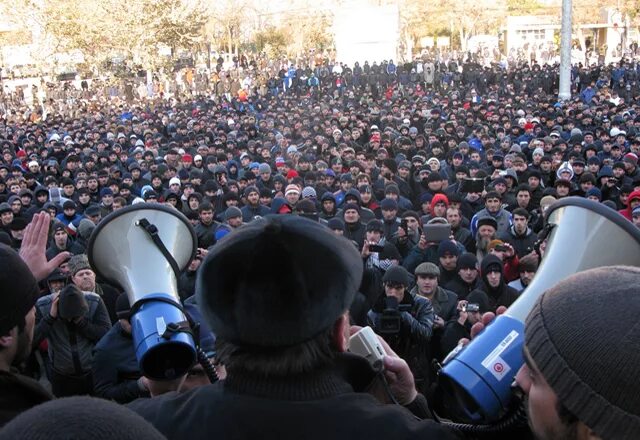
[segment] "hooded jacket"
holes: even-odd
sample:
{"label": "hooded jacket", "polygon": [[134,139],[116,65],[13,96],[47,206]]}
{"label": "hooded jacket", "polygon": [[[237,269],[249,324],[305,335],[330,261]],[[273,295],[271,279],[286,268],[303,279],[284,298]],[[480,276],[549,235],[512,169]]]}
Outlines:
{"label": "hooded jacket", "polygon": [[617,211],[627,219],[627,220],[632,221],[632,209],[631,204],[632,200],[640,200],[640,190],[634,190],[629,196],[627,202],[627,207],[619,211]]}
{"label": "hooded jacket", "polygon": [[[479,304],[481,313],[489,311],[495,312],[499,306],[509,307],[518,298],[519,294],[515,289],[507,286],[504,274],[503,262],[496,256],[491,254],[482,259],[481,266],[481,275],[482,283],[479,288],[470,293],[466,300],[470,303],[475,303]],[[489,267],[494,265],[498,266],[500,271],[501,277],[499,285],[493,289],[489,283],[487,277]]]}

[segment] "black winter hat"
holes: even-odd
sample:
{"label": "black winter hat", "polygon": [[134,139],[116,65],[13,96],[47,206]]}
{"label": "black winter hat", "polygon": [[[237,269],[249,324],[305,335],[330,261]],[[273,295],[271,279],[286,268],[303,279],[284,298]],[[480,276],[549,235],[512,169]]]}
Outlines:
{"label": "black winter hat", "polygon": [[84,316],[89,309],[88,305],[83,293],[79,288],[72,284],[70,284],[63,289],[60,293],[58,306],[59,310],[59,314],[61,318],[70,320],[76,318]]}
{"label": "black winter hat", "polygon": [[[49,440],[60,439],[89,440],[159,440],[166,439],[152,425],[140,416],[125,407],[103,399],[81,396],[58,399],[37,406],[21,414],[5,426],[0,433],[0,440],[11,439]],[[55,417],[50,416],[55,413]]]}
{"label": "black winter hat", "polygon": [[389,282],[401,284],[407,288],[411,283],[411,277],[408,271],[402,266],[394,265],[388,269],[385,273],[383,277],[383,283],[387,283]]}
{"label": "black winter hat", "polygon": [[34,305],[39,295],[39,291],[37,283],[31,271],[15,251],[6,245],[0,244],[0,335],[4,335],[14,327],[22,322],[24,318]]}
{"label": "black winter hat", "polygon": [[466,252],[458,257],[456,270],[458,271],[462,269],[477,269],[478,262],[477,258],[473,253]]}
{"label": "black winter hat", "polygon": [[213,332],[220,338],[234,343],[266,347],[279,347],[295,345],[312,338],[328,328],[348,309],[361,282],[363,269],[360,254],[350,241],[333,233],[322,224],[296,216],[274,216],[270,215],[241,227],[217,244],[204,260],[198,274],[196,286],[197,301]]}
{"label": "black winter hat", "polygon": [[634,267],[614,266],[589,270],[574,275],[562,281],[541,295],[526,319],[525,332],[525,345],[536,366],[557,396],[559,402],[601,438],[612,439],[626,439],[637,438],[640,431],[640,388],[637,376],[640,359],[640,326],[637,321],[640,299],[636,290],[640,282],[640,269]]}
{"label": "black winter hat", "polygon": [[386,159],[384,160],[383,161],[383,165],[387,167],[392,173],[396,174],[398,166],[395,160],[391,159]]}

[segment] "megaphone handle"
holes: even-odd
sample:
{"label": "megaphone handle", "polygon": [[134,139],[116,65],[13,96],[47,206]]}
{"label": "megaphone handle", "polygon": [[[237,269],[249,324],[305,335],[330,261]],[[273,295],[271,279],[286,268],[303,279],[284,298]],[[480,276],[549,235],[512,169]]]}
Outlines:
{"label": "megaphone handle", "polygon": [[177,281],[179,280],[181,272],[180,268],[178,264],[166,247],[162,241],[158,234],[158,229],[155,225],[150,223],[146,218],[140,218],[136,223],[136,225],[142,227],[149,236],[158,249],[162,254],[170,265],[174,273]]}

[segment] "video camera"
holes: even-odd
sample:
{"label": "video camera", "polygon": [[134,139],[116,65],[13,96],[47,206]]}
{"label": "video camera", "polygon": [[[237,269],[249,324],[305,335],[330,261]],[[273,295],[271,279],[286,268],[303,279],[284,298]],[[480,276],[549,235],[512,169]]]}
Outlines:
{"label": "video camera", "polygon": [[387,296],[384,300],[385,304],[380,321],[380,326],[376,331],[381,335],[396,335],[400,332],[401,324],[401,313],[410,311],[411,306],[407,304],[400,304],[396,298]]}

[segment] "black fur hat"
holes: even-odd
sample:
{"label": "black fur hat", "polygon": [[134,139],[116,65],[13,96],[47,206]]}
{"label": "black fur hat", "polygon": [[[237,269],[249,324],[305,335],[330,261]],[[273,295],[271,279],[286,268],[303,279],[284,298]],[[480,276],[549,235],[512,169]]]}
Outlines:
{"label": "black fur hat", "polygon": [[349,308],[362,279],[362,263],[359,253],[350,241],[334,234],[327,228],[319,223],[296,216],[268,216],[237,229],[214,247],[205,259],[198,273],[196,295],[204,316],[217,336],[234,343],[268,347],[278,347],[294,345],[312,338],[328,328]]}

